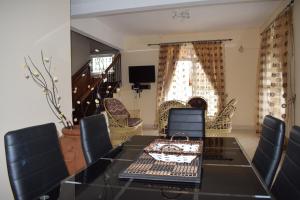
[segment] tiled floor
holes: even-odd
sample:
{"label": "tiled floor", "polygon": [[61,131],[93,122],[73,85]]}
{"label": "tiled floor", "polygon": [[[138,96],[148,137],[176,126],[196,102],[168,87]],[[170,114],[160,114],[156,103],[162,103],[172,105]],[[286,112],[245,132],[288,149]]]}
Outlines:
{"label": "tiled floor", "polygon": [[[229,134],[223,135],[221,136],[229,137],[233,137],[237,138],[237,139],[242,146],[247,155],[249,160],[252,160],[253,157],[259,141],[259,137],[255,132],[254,130],[234,130]],[[158,130],[152,129],[146,129],[142,131],[144,135],[158,135]]]}
{"label": "tiled floor", "polygon": [[255,153],[259,140],[260,136],[255,133],[255,130],[233,130],[232,133],[229,134],[230,137],[234,137],[237,138],[237,139],[242,146],[244,150],[250,159],[251,161]]}

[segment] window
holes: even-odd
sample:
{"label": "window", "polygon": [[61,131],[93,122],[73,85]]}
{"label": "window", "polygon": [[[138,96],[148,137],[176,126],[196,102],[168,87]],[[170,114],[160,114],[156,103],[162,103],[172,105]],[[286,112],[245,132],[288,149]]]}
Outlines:
{"label": "window", "polygon": [[185,60],[181,60],[176,63],[176,67],[170,86],[170,88],[167,95],[167,100],[176,100],[187,101],[192,95],[192,87],[190,83],[190,73],[192,69],[192,65],[193,65],[192,61]]}
{"label": "window", "polygon": [[207,116],[214,117],[218,112],[218,102],[219,98],[215,90],[208,77],[205,73],[201,64],[198,60],[193,47],[190,43],[181,47],[179,59],[176,64],[174,72],[169,89],[167,93],[166,100],[177,100],[186,101],[193,96],[199,96],[203,98],[207,101],[208,107],[207,112]]}
{"label": "window", "polygon": [[91,74],[95,75],[99,75],[105,73],[105,70],[109,67],[113,60],[114,55],[112,54],[102,54],[98,55],[92,55],[91,58]]}

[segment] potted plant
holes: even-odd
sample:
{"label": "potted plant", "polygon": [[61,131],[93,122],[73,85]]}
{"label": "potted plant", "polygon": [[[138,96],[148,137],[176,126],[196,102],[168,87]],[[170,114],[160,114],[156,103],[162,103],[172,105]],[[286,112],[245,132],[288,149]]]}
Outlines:
{"label": "potted plant", "polygon": [[70,119],[69,121],[61,109],[61,97],[59,93],[58,89],[56,85],[59,81],[57,77],[53,75],[53,72],[51,66],[51,58],[46,58],[41,50],[41,58],[42,62],[41,67],[35,64],[30,56],[24,58],[25,62],[26,75],[25,76],[26,79],[32,79],[42,90],[45,96],[47,102],[51,111],[54,115],[64,127],[62,130],[63,134],[70,135],[79,135],[80,133],[79,126],[74,126]]}

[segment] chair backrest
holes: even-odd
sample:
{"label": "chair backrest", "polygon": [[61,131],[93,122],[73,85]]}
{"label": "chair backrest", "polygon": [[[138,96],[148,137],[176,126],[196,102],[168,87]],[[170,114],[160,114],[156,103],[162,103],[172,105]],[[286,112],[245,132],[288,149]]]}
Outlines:
{"label": "chair backrest", "polygon": [[236,98],[232,99],[227,103],[223,109],[223,110],[220,111],[218,116],[216,117],[216,121],[218,121],[218,119],[223,119],[225,117],[231,119],[236,109],[237,100],[235,99]]}
{"label": "chair backrest", "polygon": [[168,136],[172,136],[177,134],[178,133],[184,133],[186,136],[191,137],[204,137],[205,135],[205,111],[201,109],[197,108],[172,108],[169,113],[168,124]]}
{"label": "chair backrest", "polygon": [[204,98],[200,97],[193,97],[189,99],[187,103],[189,105],[194,108],[200,108],[204,110],[207,110],[207,102]]}
{"label": "chair backrest", "polygon": [[210,129],[226,129],[231,130],[232,126],[231,124],[231,120],[233,116],[236,109],[235,104],[236,106],[237,101],[235,98],[233,99],[231,99],[219,113],[213,121],[213,122],[208,125],[207,128]]}
{"label": "chair backrest", "polygon": [[284,139],[285,131],[285,124],[283,121],[273,117],[267,114],[264,119],[262,126],[262,131],[259,143],[254,156],[252,162],[255,167],[268,187],[270,187],[272,182],[280,160],[282,153],[282,148]]}
{"label": "chair backrest", "polygon": [[159,109],[160,113],[162,113],[168,111],[172,108],[184,108],[186,107],[185,102],[184,102],[177,100],[169,100],[171,101],[166,101],[160,104]]}
{"label": "chair backrest", "polygon": [[60,148],[56,128],[54,123],[49,123],[8,132],[4,137],[5,143],[6,158],[9,177],[10,182],[15,199],[34,199],[44,194],[52,187],[68,176],[67,170]]}
{"label": "chair backrest", "polygon": [[300,200],[300,126],[294,126],[291,131],[287,148],[286,154],[281,168],[273,185],[271,191],[277,200]]}
{"label": "chair backrest", "polygon": [[117,99],[113,98],[105,98],[104,101],[104,106],[107,113],[113,116],[116,115],[127,115],[129,118],[130,114],[126,108],[123,104],[122,102]]}
{"label": "chair backrest", "polygon": [[184,108],[186,107],[184,102],[176,100],[169,100],[171,101],[166,101],[162,103],[159,107],[158,113],[159,117],[159,131],[162,132],[166,127],[168,123],[169,110],[172,108]]}
{"label": "chair backrest", "polygon": [[97,160],[102,157],[112,149],[112,145],[109,136],[107,129],[106,120],[104,116],[105,115],[99,114],[101,115],[95,115],[86,117],[80,120],[81,139],[84,156],[87,164],[88,166]]}

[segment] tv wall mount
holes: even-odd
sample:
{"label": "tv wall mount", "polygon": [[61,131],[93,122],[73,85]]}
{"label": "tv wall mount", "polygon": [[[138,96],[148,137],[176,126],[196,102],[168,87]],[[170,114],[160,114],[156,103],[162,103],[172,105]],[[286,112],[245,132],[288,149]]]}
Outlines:
{"label": "tv wall mount", "polygon": [[147,89],[151,89],[151,85],[150,84],[146,84],[134,83],[132,86],[132,90],[133,90],[137,91],[135,92],[139,94],[144,90]]}

